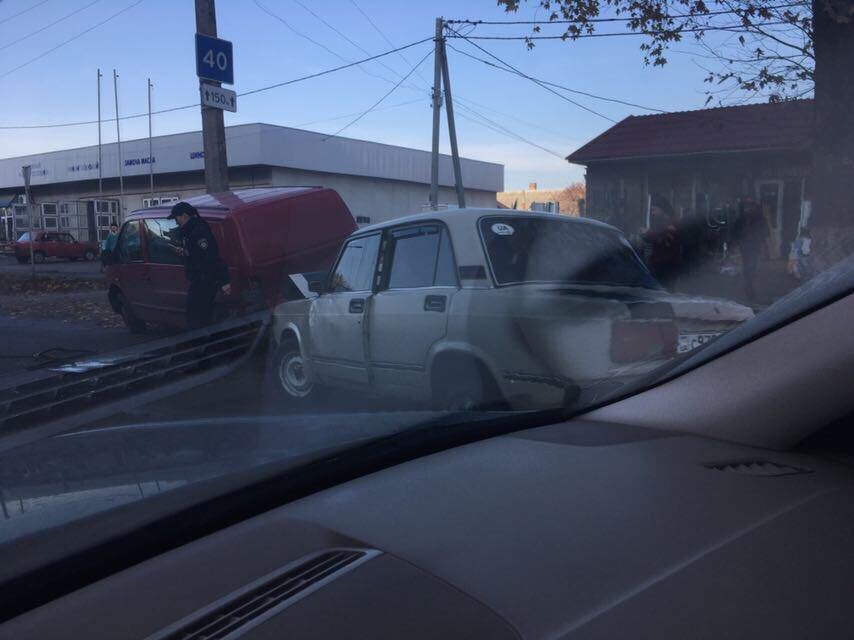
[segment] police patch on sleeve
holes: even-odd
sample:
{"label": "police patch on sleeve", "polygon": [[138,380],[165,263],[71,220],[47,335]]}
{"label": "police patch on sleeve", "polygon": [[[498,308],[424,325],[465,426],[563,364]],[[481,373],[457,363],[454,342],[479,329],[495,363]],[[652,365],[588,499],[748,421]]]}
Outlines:
{"label": "police patch on sleeve", "polygon": [[198,240],[198,245],[202,250],[206,250],[207,249],[209,245],[208,241],[204,238]]}

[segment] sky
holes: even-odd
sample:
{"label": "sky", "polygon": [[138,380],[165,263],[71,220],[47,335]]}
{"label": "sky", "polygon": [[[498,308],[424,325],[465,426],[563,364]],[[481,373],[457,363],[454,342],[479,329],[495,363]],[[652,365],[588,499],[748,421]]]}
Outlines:
{"label": "sky", "polygon": [[[193,104],[198,98],[194,45],[195,19],[193,0],[0,0],[0,127],[88,121],[97,119],[97,69],[101,68],[102,116],[114,118],[113,68],[118,72],[119,112],[123,116],[147,112],[147,78],[153,83],[153,110]],[[436,19],[529,20],[535,16],[536,2],[523,2],[519,14],[509,15],[492,0],[436,0],[430,3],[404,0],[217,0],[218,35],[234,44],[235,90],[239,93],[323,71],[379,53],[433,36]],[[504,164],[506,189],[520,189],[535,181],[542,188],[558,188],[583,179],[583,168],[569,164],[562,158],[624,117],[649,113],[641,109],[566,93],[559,96],[526,79],[506,73],[449,49],[449,69],[457,116],[457,135],[462,156]],[[429,89],[433,74],[432,43],[428,41],[369,63],[316,78],[238,98],[238,113],[225,113],[226,126],[259,121],[333,134],[376,103],[423,58],[421,66],[374,110],[340,133],[344,136],[430,150],[432,124]],[[644,67],[637,36],[574,41],[539,41],[532,51],[520,40],[476,40],[480,46],[529,75],[581,91],[666,110],[701,109],[705,102],[704,72],[690,53],[696,45],[685,41],[663,69]],[[0,158],[97,144],[96,124],[58,128],[19,130],[0,129]],[[153,135],[199,130],[202,125],[198,108],[154,115]],[[149,125],[145,117],[120,121],[122,140],[147,137]],[[529,25],[480,26],[469,35],[527,35]],[[452,39],[448,44],[482,58],[489,56],[464,40]],[[103,142],[116,141],[115,121],[102,124]],[[443,114],[442,151],[450,152]],[[550,26],[543,33],[559,33],[559,27]],[[566,97],[597,113],[585,111]]]}

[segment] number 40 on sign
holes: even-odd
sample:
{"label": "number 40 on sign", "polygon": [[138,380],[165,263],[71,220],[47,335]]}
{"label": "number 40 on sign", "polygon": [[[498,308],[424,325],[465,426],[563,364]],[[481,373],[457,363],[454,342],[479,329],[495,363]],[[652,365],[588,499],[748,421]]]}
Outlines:
{"label": "number 40 on sign", "polygon": [[227,84],[234,84],[233,57],[232,42],[214,37],[196,33],[196,54],[197,76],[201,78]]}

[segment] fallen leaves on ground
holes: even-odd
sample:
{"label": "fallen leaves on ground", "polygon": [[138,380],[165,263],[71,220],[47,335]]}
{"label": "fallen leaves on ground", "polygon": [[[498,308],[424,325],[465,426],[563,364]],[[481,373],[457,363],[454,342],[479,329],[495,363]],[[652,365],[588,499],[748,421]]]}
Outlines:
{"label": "fallen leaves on ground", "polygon": [[0,274],[0,294],[6,295],[25,294],[40,294],[63,293],[82,291],[106,290],[106,281],[102,278],[77,278],[42,276],[36,276],[35,280],[30,275],[12,274]]}

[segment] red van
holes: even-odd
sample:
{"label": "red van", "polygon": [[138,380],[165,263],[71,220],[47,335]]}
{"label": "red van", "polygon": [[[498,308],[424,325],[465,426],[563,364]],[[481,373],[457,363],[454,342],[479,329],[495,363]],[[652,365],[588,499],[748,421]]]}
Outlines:
{"label": "red van", "polygon": [[[287,274],[328,270],[335,258],[343,240],[357,228],[351,212],[335,190],[318,187],[274,187],[249,189],[199,196],[187,199],[210,225],[231,276],[231,293],[218,296],[219,308],[229,316],[276,304],[281,298]],[[168,218],[171,204],[132,212],[122,226],[107,273],[110,305],[120,314],[131,331],[142,331],[149,322],[180,328],[185,327],[185,299],[188,286],[184,273],[183,260],[174,249],[181,244],[177,222]]]}

